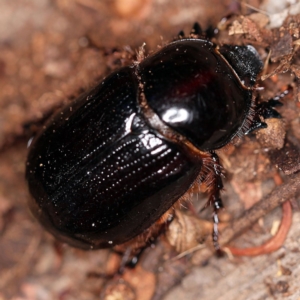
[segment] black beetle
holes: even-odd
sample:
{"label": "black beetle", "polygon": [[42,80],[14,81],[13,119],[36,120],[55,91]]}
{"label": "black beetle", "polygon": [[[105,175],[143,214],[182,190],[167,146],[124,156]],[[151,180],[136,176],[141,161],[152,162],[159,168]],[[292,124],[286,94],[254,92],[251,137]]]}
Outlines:
{"label": "black beetle", "polygon": [[[27,162],[26,176],[33,199],[30,203],[31,209],[40,222],[56,237],[76,247],[85,248],[102,248],[131,243],[133,248],[141,248],[152,238],[156,237],[164,226],[172,219],[172,207],[178,200],[182,200],[192,185],[205,181],[208,187],[209,197],[207,204],[214,206],[214,222],[218,223],[217,213],[222,206],[220,191],[223,187],[221,177],[221,166],[215,151],[232,141],[235,137],[266,126],[264,118],[281,116],[271,107],[276,105],[275,101],[256,105],[255,92],[256,77],[262,68],[262,62],[253,46],[218,46],[201,36],[200,28],[196,23],[190,37],[181,36],[155,53],[113,73],[90,91],[82,95],[54,116],[31,144]],[[214,240],[217,249],[217,230],[215,225]]]}

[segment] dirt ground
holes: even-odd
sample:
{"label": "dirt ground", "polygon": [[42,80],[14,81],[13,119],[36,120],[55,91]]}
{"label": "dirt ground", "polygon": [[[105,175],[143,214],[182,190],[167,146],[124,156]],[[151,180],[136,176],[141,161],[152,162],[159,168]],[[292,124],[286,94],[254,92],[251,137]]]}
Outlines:
{"label": "dirt ground", "polygon": [[[299,124],[300,100],[300,6],[299,1],[270,1],[170,0],[16,0],[0,2],[0,232],[0,299],[28,300],[115,299],[168,300],[190,299],[219,300],[300,299],[300,269],[298,265],[300,258],[300,215],[298,210],[300,183],[300,128]],[[27,206],[29,196],[24,175],[28,140],[39,130],[50,115],[125,62],[120,54],[130,49],[134,52],[145,42],[147,51],[151,52],[175,37],[181,29],[188,33],[196,20],[205,28],[218,26],[219,32],[213,41],[217,43],[242,44],[252,44],[258,51],[265,64],[258,86],[265,88],[260,94],[263,101],[289,88],[289,94],[281,100],[285,104],[277,109],[284,118],[268,122],[269,130],[259,135],[247,136],[219,153],[226,171],[225,190],[222,194],[226,209],[220,216],[223,224],[233,224],[223,231],[221,226],[221,243],[243,248],[262,244],[272,236],[279,227],[282,213],[280,203],[291,199],[293,210],[292,225],[286,240],[276,252],[252,257],[234,256],[229,252],[219,259],[207,244],[200,245],[198,250],[179,257],[168,241],[168,233],[161,236],[155,245],[145,250],[135,268],[125,270],[123,275],[102,276],[113,273],[120,261],[120,257],[109,250],[83,251],[59,243],[34,220]],[[186,236],[195,229],[197,238],[202,235],[202,222],[198,217],[194,220],[189,209],[184,211],[185,224],[192,223],[193,229],[183,228],[179,238]],[[194,209],[198,210],[205,204],[205,195],[200,193],[193,196]],[[210,212],[208,208],[200,217],[209,220]],[[283,184],[278,183],[279,175],[283,180]],[[176,250],[185,251],[188,246]]]}

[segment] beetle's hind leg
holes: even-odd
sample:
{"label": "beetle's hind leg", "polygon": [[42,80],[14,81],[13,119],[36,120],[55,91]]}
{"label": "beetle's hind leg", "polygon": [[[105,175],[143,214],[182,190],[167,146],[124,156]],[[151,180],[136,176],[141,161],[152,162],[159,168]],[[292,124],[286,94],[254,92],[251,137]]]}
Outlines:
{"label": "beetle's hind leg", "polygon": [[223,176],[221,163],[220,164],[218,155],[212,151],[209,156],[203,159],[203,167],[207,170],[202,178],[204,183],[206,184],[209,197],[207,202],[203,209],[209,206],[213,206],[213,220],[214,226],[212,235],[214,248],[219,254],[221,250],[218,240],[219,235],[218,226],[219,222],[218,213],[223,207],[222,199],[221,198],[220,193],[223,188],[222,176]]}

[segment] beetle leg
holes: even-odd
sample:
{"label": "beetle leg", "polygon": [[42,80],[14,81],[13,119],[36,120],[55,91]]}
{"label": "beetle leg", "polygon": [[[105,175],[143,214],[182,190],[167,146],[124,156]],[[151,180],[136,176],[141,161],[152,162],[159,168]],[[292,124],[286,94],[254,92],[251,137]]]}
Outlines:
{"label": "beetle leg", "polygon": [[223,184],[221,176],[222,176],[222,168],[220,164],[218,155],[214,152],[211,152],[211,155],[213,163],[213,180],[210,191],[209,203],[213,206],[213,220],[214,224],[213,231],[212,237],[213,235],[213,243],[215,250],[219,252],[220,250],[220,246],[218,242],[218,238],[219,234],[218,227],[219,222],[218,213],[223,207],[223,205],[222,200],[220,196],[220,192],[223,188]]}
{"label": "beetle leg", "polygon": [[220,30],[216,27],[210,25],[210,26],[207,27],[205,31],[205,36],[207,39],[211,39],[217,35],[219,31]]}
{"label": "beetle leg", "polygon": [[272,118],[281,118],[281,115],[273,108],[277,106],[282,106],[283,104],[277,100],[276,100],[273,98],[266,102],[263,102],[257,105],[257,114],[261,116],[265,119]]}
{"label": "beetle leg", "polygon": [[275,118],[280,119],[281,117],[280,113],[276,110],[273,108],[284,105],[279,100],[285,97],[289,92],[290,88],[289,88],[280,94],[268,100],[269,101],[259,103],[256,107],[254,116],[251,123],[250,127],[244,134],[246,135],[254,131],[259,129],[266,128],[267,126],[266,122],[261,121],[261,117],[264,119]]}
{"label": "beetle leg", "polygon": [[185,37],[185,34],[183,30],[182,30],[177,34],[179,35],[177,35],[179,39],[181,39]]}
{"label": "beetle leg", "polygon": [[143,250],[148,246],[155,242],[156,238],[167,228],[169,224],[173,219],[173,208],[171,208],[163,214],[160,218],[147,229],[143,232],[134,238],[122,244],[114,246],[114,251],[122,255],[122,261],[119,268],[119,273],[123,272],[125,267],[134,267],[137,263],[140,256]]}
{"label": "beetle leg", "polygon": [[259,116],[257,113],[252,120],[251,125],[249,128],[244,134],[247,135],[253,132],[253,131],[265,128],[267,128],[267,124],[265,122],[261,121]]}
{"label": "beetle leg", "polygon": [[202,35],[202,29],[199,23],[197,22],[195,22],[192,29],[190,33],[190,35],[198,35],[196,36]]}
{"label": "beetle leg", "polygon": [[213,223],[214,223],[212,236],[213,238],[213,244],[216,251],[220,254],[221,252],[220,246],[218,242],[218,238],[219,234],[218,227],[219,222],[218,213],[223,207],[222,200],[220,196],[220,192],[223,188],[222,175],[222,167],[219,161],[219,157],[215,152],[211,151],[210,156],[203,159],[207,162],[204,163],[209,170],[208,173],[204,174],[203,180],[206,181],[209,197],[207,202],[202,210],[203,210],[209,206],[213,206]]}
{"label": "beetle leg", "polygon": [[139,251],[135,251],[137,250],[131,247],[128,247],[125,251],[122,256],[121,262],[118,270],[118,274],[122,275],[124,272],[126,267],[133,268],[135,267],[138,262],[140,256],[142,252],[142,249],[139,249]]}
{"label": "beetle leg", "polygon": [[218,32],[218,29],[214,27],[210,26],[204,31],[202,29],[199,23],[197,22],[195,22],[193,27],[190,33],[190,38],[201,38],[210,39],[215,36]]}
{"label": "beetle leg", "polygon": [[281,116],[274,108],[274,107],[284,105],[275,98],[273,98],[269,100],[270,101],[260,103],[257,105],[254,116],[251,122],[251,124],[247,131],[243,134],[247,135],[252,132],[260,129],[267,128],[267,124],[263,121],[262,122],[260,116],[264,119],[275,118],[281,118]]}

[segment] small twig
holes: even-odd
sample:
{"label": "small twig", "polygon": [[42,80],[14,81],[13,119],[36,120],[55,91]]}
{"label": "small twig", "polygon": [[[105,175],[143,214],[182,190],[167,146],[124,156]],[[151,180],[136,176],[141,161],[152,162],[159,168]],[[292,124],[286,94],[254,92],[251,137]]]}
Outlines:
{"label": "small twig", "polygon": [[[228,251],[233,255],[238,256],[256,256],[273,252],[279,249],[283,244],[286,238],[292,223],[292,211],[291,202],[288,200],[282,204],[282,219],[280,227],[275,236],[270,239],[263,244],[259,246],[251,247],[247,248],[243,248],[227,247]],[[283,181],[279,173],[275,173],[274,180],[277,186],[283,184]]]}
{"label": "small twig", "polygon": [[289,181],[281,185],[276,188],[267,196],[257,203],[243,214],[239,219],[234,221],[231,225],[224,229],[220,238],[220,244],[223,246],[228,244],[232,240],[236,237],[241,234],[250,227],[262,217],[280,205],[288,199],[293,198],[300,190],[300,172],[289,177]]}
{"label": "small twig", "polygon": [[232,255],[237,256],[256,256],[271,253],[277,250],[283,245],[292,223],[292,210],[291,206],[290,201],[287,201],[282,204],[282,219],[280,227],[278,231],[275,236],[270,239],[265,243],[259,246],[254,247],[244,248],[226,247]]}
{"label": "small twig", "polygon": [[249,4],[242,2],[240,2],[240,4],[245,6],[246,7],[251,9],[255,11],[268,16],[269,15],[270,15],[267,11],[259,9]]}
{"label": "small twig", "polygon": [[[229,226],[222,230],[219,241],[222,248],[235,238],[241,234],[261,218],[274,209],[285,202],[282,209],[286,210],[283,215],[287,216],[287,220],[291,220],[291,209],[290,202],[286,202],[287,199],[294,199],[297,193],[300,192],[300,172],[298,173],[287,177],[287,182],[277,187],[268,195],[244,213],[239,219],[235,221]],[[201,265],[207,262],[207,261],[213,255],[211,239],[207,239],[210,240],[210,247],[202,248],[202,244],[198,252],[192,258],[194,265]],[[164,286],[162,291],[158,289],[152,299],[160,299],[162,294],[166,292],[166,286]],[[194,248],[189,251],[180,254],[180,258],[196,249]],[[269,249],[274,250],[272,243],[266,248]],[[274,178],[277,185],[281,183],[276,180],[279,178]],[[178,256],[171,261],[178,261]],[[160,273],[164,275],[164,272]]]}
{"label": "small twig", "polygon": [[206,247],[204,246],[206,245],[200,244],[196,246],[183,252],[182,252],[176,256],[171,259],[173,261],[175,261],[181,258],[194,252],[202,249]]}
{"label": "small twig", "polygon": [[[222,231],[219,240],[221,247],[226,249],[226,245],[231,241],[243,233],[261,218],[274,209],[285,202],[289,199],[294,199],[296,194],[300,191],[300,173],[298,173],[288,177],[288,181],[274,189],[272,192],[245,212],[240,218],[234,221]],[[201,244],[200,250],[200,255],[193,262],[199,265],[205,262],[213,255],[211,240],[206,242],[210,243],[210,247],[203,248]],[[283,205],[283,217],[284,215],[283,226],[288,232],[290,225],[288,221],[286,224],[286,220],[291,220],[290,201]],[[285,237],[285,232],[281,233],[282,225],[279,230],[280,238]],[[265,245],[268,249],[272,249],[274,240],[269,245]],[[194,252],[195,248],[190,250]]]}

